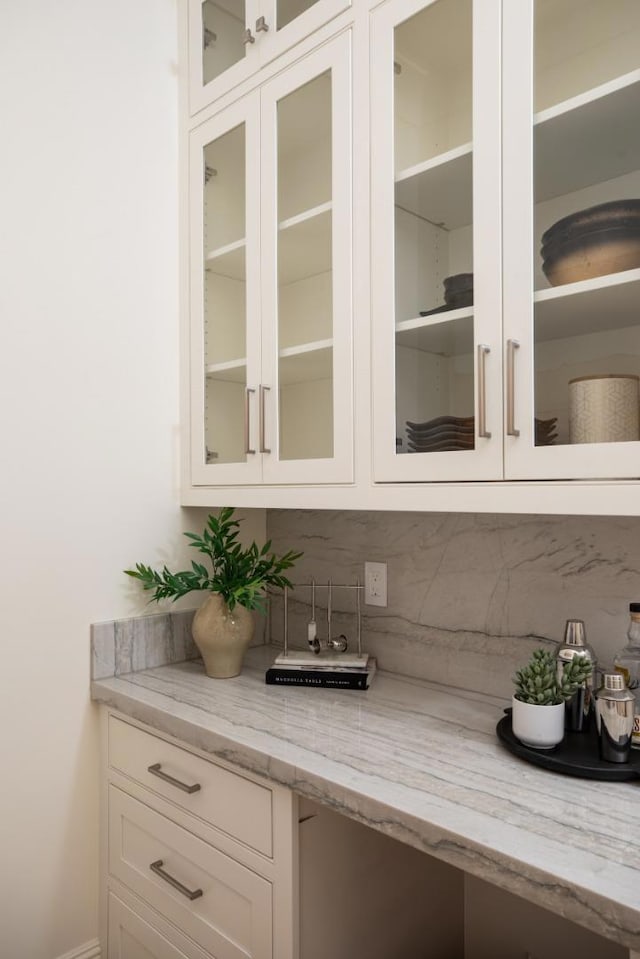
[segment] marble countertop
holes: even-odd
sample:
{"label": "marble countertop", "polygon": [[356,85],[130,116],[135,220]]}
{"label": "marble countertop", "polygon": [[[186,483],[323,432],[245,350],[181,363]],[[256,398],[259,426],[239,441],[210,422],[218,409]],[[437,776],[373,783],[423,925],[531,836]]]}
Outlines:
{"label": "marble countertop", "polygon": [[265,646],[250,651],[242,676],[229,680],[208,680],[199,662],[185,662],[93,681],[92,698],[211,754],[273,780],[466,871],[577,922],[614,941],[640,951],[640,782],[620,783],[597,782],[556,775],[512,756],[497,741],[494,729],[506,703],[500,699],[379,672],[369,692],[267,686],[264,682],[264,666],[273,661],[274,651]]}

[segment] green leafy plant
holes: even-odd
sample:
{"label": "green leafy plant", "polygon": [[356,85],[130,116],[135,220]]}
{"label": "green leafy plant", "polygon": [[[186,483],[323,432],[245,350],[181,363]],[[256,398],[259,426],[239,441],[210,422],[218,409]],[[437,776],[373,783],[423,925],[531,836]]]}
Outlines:
{"label": "green leafy plant", "polygon": [[582,684],[591,674],[593,666],[592,662],[586,658],[577,656],[565,664],[559,673],[554,654],[547,650],[539,649],[533,653],[529,663],[515,674],[514,680],[516,687],[515,698],[525,703],[537,705],[552,705],[561,703],[570,699]]}
{"label": "green leafy plant", "polygon": [[255,542],[244,548],[238,541],[240,522],[234,518],[234,508],[224,506],[218,516],[209,515],[206,526],[201,535],[188,532],[184,533],[194,548],[208,557],[211,569],[200,563],[192,561],[190,570],[173,573],[166,566],[159,572],[144,564],[137,563],[135,569],[123,571],[128,575],[140,581],[144,590],[153,591],[151,602],[169,598],[174,601],[192,591],[207,591],[219,594],[231,610],[237,605],[252,609],[263,609],[265,589],[269,586],[280,588],[291,587],[291,582],[283,575],[303,554],[299,552],[289,551],[280,557],[270,552],[271,540],[260,549]]}

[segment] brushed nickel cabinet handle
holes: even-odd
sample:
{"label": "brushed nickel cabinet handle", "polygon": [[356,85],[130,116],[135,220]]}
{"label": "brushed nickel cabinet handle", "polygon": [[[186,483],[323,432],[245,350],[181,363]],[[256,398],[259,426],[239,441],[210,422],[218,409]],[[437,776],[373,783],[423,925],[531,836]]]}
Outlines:
{"label": "brushed nickel cabinet handle", "polygon": [[265,393],[269,392],[271,388],[267,386],[260,385],[259,390],[260,390],[259,423],[259,449],[260,453],[271,453],[271,449],[265,446]]}
{"label": "brushed nickel cabinet handle", "polygon": [[189,794],[195,793],[201,789],[200,783],[186,784],[170,775],[162,771],[160,762],[148,767],[148,772],[164,781]]}
{"label": "brushed nickel cabinet handle", "polygon": [[256,32],[268,32],[269,28],[264,16],[260,16],[256,21],[255,28]]}
{"label": "brushed nickel cabinet handle", "polygon": [[478,434],[479,438],[491,438],[491,432],[487,430],[486,425],[486,356],[490,351],[490,347],[484,344],[478,344],[477,349],[477,354],[478,368],[477,372],[478,378]]}
{"label": "brushed nickel cabinet handle", "polygon": [[244,45],[252,44],[255,43],[255,38],[252,34],[251,30],[248,27],[244,32],[242,41]]}
{"label": "brushed nickel cabinet handle", "polygon": [[244,423],[245,445],[245,454],[255,454],[257,450],[250,448],[250,398],[251,394],[255,394],[255,389],[250,388],[246,388],[245,397],[245,410]]}
{"label": "brushed nickel cabinet handle", "polygon": [[164,870],[163,868],[163,860],[160,859],[150,864],[149,869],[191,901],[196,899],[202,897],[203,893],[202,889],[191,890]]}
{"label": "brushed nickel cabinet handle", "polygon": [[520,436],[520,431],[515,426],[515,351],[520,348],[520,341],[510,338],[507,342],[507,435],[514,436]]}

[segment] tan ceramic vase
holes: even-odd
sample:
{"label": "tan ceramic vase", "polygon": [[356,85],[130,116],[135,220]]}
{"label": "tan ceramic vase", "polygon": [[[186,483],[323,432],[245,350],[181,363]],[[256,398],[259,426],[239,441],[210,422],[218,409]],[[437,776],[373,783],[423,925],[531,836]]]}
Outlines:
{"label": "tan ceramic vase", "polygon": [[203,658],[206,674],[213,678],[230,678],[236,676],[241,672],[244,655],[254,634],[254,621],[252,613],[243,606],[237,605],[230,611],[224,599],[217,594],[212,594],[195,613],[192,628],[193,638]]}

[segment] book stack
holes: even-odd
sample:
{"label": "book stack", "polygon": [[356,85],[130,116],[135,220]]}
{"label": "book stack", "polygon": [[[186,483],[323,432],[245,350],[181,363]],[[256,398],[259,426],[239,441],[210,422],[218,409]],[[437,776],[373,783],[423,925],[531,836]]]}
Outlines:
{"label": "book stack", "polygon": [[278,656],[272,667],[266,669],[265,680],[267,684],[280,685],[312,686],[364,690],[368,689],[375,675],[377,664],[375,658],[365,654],[360,655],[347,653],[336,655],[322,653],[318,654],[296,651],[292,651],[285,655]]}

